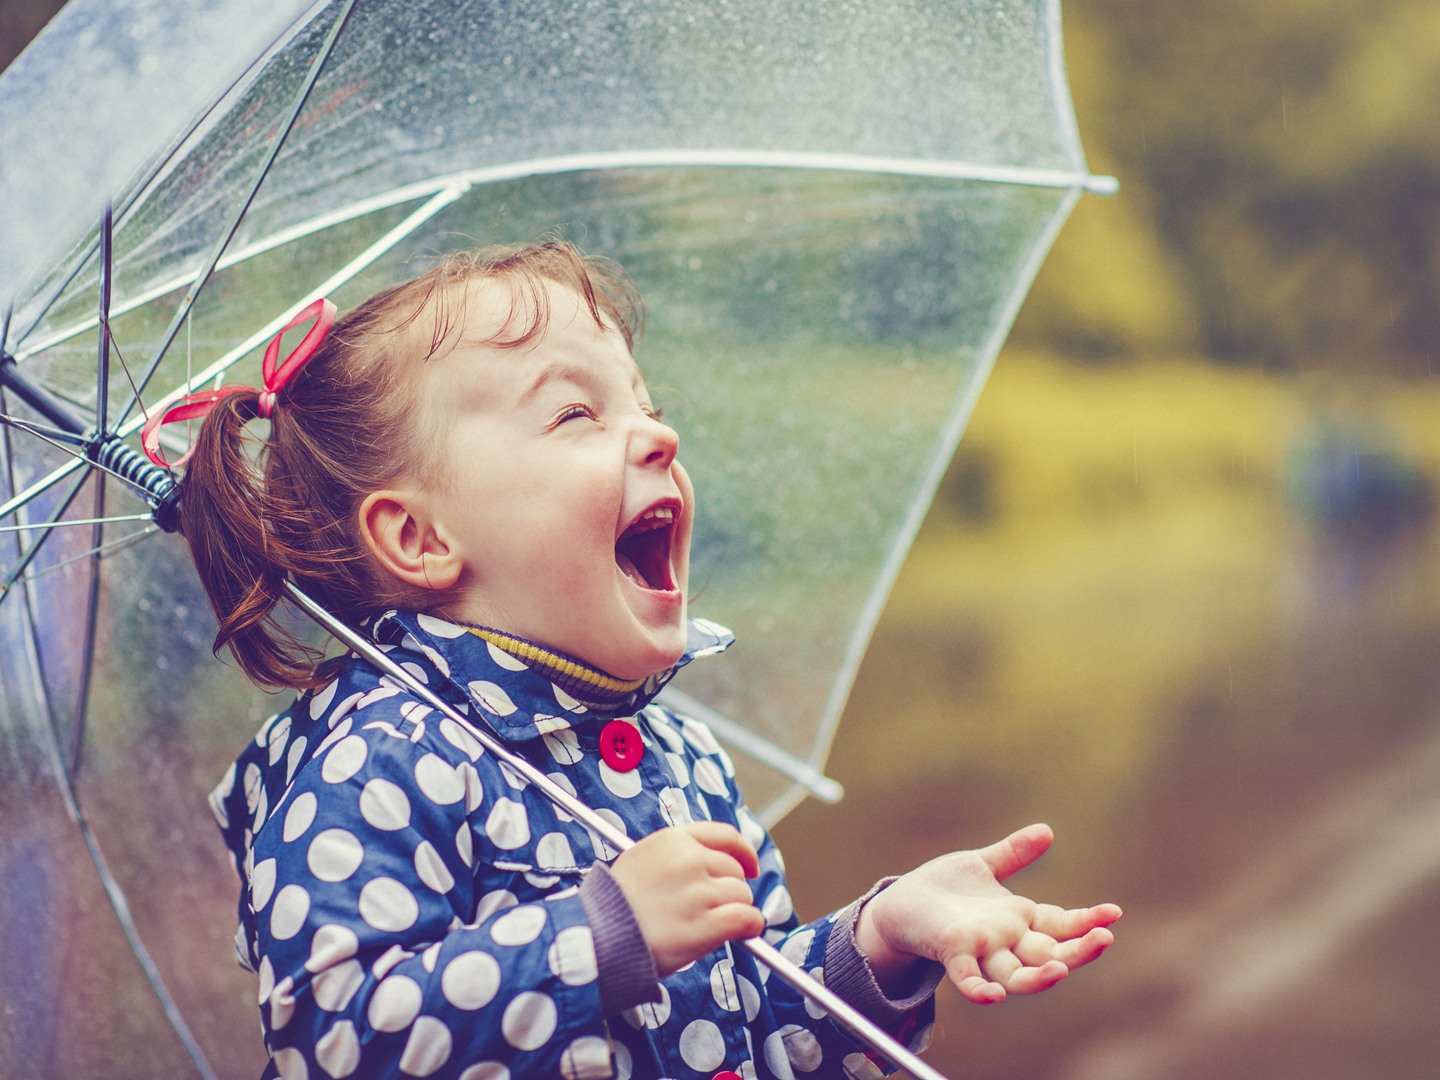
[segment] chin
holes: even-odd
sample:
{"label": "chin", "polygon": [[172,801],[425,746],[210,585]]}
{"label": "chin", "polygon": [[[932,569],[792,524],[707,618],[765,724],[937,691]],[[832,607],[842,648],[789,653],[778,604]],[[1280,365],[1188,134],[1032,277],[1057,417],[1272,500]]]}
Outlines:
{"label": "chin", "polygon": [[645,678],[673,667],[684,654],[687,642],[686,628],[683,624],[677,628],[659,633],[649,631],[643,638],[616,649],[612,638],[607,654],[610,663],[596,665],[614,677],[627,680]]}

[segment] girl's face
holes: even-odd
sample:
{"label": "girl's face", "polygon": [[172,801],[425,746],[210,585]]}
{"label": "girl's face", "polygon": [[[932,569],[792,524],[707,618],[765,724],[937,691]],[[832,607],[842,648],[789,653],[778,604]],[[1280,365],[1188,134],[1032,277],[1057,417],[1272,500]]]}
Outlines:
{"label": "girl's face", "polygon": [[558,650],[623,679],[641,678],[674,665],[686,646],[686,593],[693,508],[693,488],[676,458],[679,437],[654,412],[644,381],[618,330],[599,328],[580,298],[560,284],[546,282],[552,311],[543,333],[524,347],[504,349],[465,344],[493,335],[509,291],[493,285],[471,292],[464,336],[456,348],[427,364],[424,410],[444,440],[441,472],[421,492],[438,533],[462,560],[457,603],[445,606],[447,615],[498,629]]}

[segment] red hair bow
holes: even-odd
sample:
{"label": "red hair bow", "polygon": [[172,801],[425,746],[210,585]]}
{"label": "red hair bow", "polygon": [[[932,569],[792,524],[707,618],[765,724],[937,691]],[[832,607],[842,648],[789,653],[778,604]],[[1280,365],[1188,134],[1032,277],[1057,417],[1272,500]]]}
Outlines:
{"label": "red hair bow", "polygon": [[[278,401],[277,395],[305,365],[320,345],[335,320],[338,308],[327,299],[319,298],[303,309],[280,330],[267,346],[262,365],[263,390],[259,390],[258,415],[263,418],[270,418]],[[160,467],[169,467],[159,448],[159,428],[167,423],[205,417],[219,399],[228,394],[257,388],[234,385],[189,395],[180,399],[163,412],[151,416],[142,428],[142,447],[148,458]],[[283,333],[313,318],[315,322],[303,339],[277,368],[279,349]],[[183,465],[194,448],[174,464]]]}

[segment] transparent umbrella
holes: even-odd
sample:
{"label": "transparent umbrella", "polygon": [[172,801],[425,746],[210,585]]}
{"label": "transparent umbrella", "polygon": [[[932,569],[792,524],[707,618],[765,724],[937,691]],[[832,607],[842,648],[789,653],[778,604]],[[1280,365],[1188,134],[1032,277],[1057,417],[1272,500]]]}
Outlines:
{"label": "transparent umbrella", "polygon": [[0,665],[6,690],[0,710],[0,968],[6,1000],[0,1061],[8,1073],[126,1076],[191,1070],[253,1076],[261,1058],[247,977],[226,967],[234,882],[200,813],[201,794],[275,704],[209,655],[214,626],[181,541],[165,532],[168,478],[142,475],[133,446],[144,417],[169,400],[220,381],[256,382],[259,345],[318,294],[345,308],[449,248],[561,233],[622,263],[640,284],[650,319],[636,355],[677,430],[700,497],[691,612],[734,628],[740,641],[724,658],[688,669],[667,692],[731,744],[750,802],[770,824],[808,794],[837,798],[824,758],[871,629],[1027,286],[1080,193],[1114,186],[1087,173],[1064,80],[1057,5],[1039,0],[886,6],[731,3],[523,4],[350,0],[256,13],[239,0],[167,4],[74,0],[0,80],[0,302],[6,302],[0,476]]}

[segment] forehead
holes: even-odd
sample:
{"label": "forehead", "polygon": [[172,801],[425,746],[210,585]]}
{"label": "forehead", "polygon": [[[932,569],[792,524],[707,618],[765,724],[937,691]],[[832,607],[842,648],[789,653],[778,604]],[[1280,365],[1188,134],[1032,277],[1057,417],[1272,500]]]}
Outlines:
{"label": "forehead", "polygon": [[430,380],[451,391],[474,391],[496,394],[511,404],[548,386],[569,383],[627,385],[644,394],[644,379],[619,330],[602,314],[604,325],[598,325],[583,299],[568,286],[544,278],[536,282],[501,278],[472,282],[457,287],[430,319],[433,335],[448,329],[447,344],[437,352],[429,369],[442,378]]}

